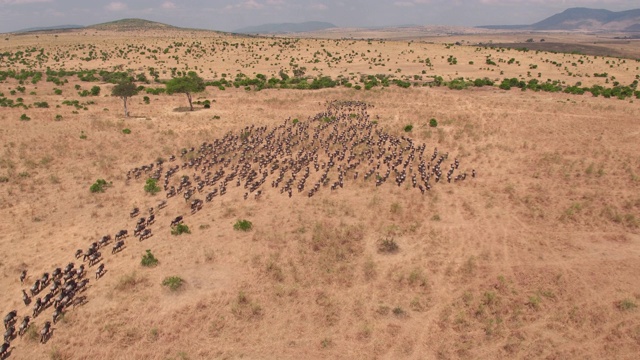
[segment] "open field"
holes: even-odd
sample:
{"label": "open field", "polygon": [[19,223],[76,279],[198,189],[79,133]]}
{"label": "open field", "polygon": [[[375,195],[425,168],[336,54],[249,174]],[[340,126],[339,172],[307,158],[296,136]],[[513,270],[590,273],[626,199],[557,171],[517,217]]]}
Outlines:
{"label": "open field", "polygon": [[[327,111],[331,100],[369,103],[366,112],[379,130],[397,139],[410,136],[416,146],[426,144],[426,161],[437,147],[445,172],[457,157],[461,164],[455,175],[475,169],[479,176],[449,183],[444,178],[423,195],[408,179],[397,187],[394,174],[379,187],[375,176],[363,180],[368,163],[362,163],[357,180],[348,171],[342,188],[323,187],[311,198],[306,194],[320,174],[313,170],[305,191],[288,196],[270,185],[278,173],[270,174],[257,197],[230,180],[227,194],[215,197],[194,215],[180,194],[157,212],[152,237],[141,242],[131,235],[121,253],[111,254],[111,244],[101,250],[107,273],[95,281],[95,266],[87,268],[86,304],[68,308],[46,344],[38,344],[38,332],[53,313],[51,307],[33,320],[32,331],[13,340],[9,359],[180,359],[419,358],[436,359],[517,358],[634,359],[640,351],[640,157],[640,101],[514,89],[507,91],[492,87],[451,90],[445,86],[375,87],[369,90],[341,87],[317,90],[221,88],[210,86],[193,100],[211,100],[211,108],[185,112],[186,96],[141,93],[130,100],[131,118],[122,118],[122,100],[108,96],[113,85],[102,81],[80,81],[76,75],[63,77],[60,85],[45,80],[35,83],[8,78],[0,84],[0,93],[20,104],[47,103],[48,107],[3,107],[0,113],[0,227],[0,311],[18,310],[19,318],[32,312],[19,297],[42,273],[74,261],[73,252],[123,228],[131,233],[137,220],[128,214],[135,206],[145,211],[166,198],[163,191],[153,197],[142,190],[150,173],[127,181],[128,170],[164,159],[166,169],[194,158],[200,145],[228,136],[259,142],[259,126],[271,131],[286,122],[290,129],[323,126],[310,118]],[[629,86],[640,73],[637,60],[567,54],[525,52],[421,42],[243,38],[205,32],[127,33],[99,32],[10,36],[1,44],[0,53],[23,51],[24,58],[2,61],[0,70],[27,68],[132,70],[132,74],[148,74],[151,66],[166,80],[175,71],[194,70],[209,82],[238,74],[277,76],[305,66],[307,75],[345,76],[357,86],[361,75],[390,74],[404,80],[430,76],[501,79],[538,77],[573,84],[612,86],[614,81]],[[170,221],[181,214],[192,233],[171,236]],[[162,285],[164,278],[178,276],[185,282],[176,292]],[[140,261],[148,248],[159,261],[156,267],[142,267]],[[97,178],[113,183],[102,194],[88,191]],[[239,219],[252,221],[251,231],[233,230]],[[78,96],[93,86],[101,87],[99,96]],[[346,118],[364,121],[364,114],[352,109]],[[192,177],[198,171],[188,167],[178,173]],[[24,287],[18,280],[23,269],[29,270]],[[302,141],[292,147],[293,154],[304,148]],[[319,162],[328,162],[328,157],[320,150]],[[341,121],[327,122],[343,130]],[[181,157],[181,149],[197,149]],[[497,65],[484,63],[489,54]],[[164,87],[152,81],[147,87]]]}

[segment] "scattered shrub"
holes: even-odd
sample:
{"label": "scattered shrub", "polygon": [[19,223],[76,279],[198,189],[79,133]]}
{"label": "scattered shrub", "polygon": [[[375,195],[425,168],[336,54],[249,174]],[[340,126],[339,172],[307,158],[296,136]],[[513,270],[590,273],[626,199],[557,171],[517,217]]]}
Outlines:
{"label": "scattered shrub", "polygon": [[54,120],[57,121],[61,121],[63,119],[62,115],[58,114],[56,115]]}
{"label": "scattered shrub", "polygon": [[25,114],[22,114],[20,118],[21,121],[28,121],[32,119]]}
{"label": "scattered shrub", "polygon": [[162,281],[162,285],[167,287],[172,291],[176,291],[181,288],[182,284],[183,285],[184,281],[183,279],[177,276],[170,276],[172,277],[167,277]]}
{"label": "scattered shrub", "polygon": [[151,250],[147,249],[146,254],[142,256],[141,265],[147,267],[154,267],[158,264],[158,260],[155,257],[151,252]]}
{"label": "scattered shrub", "polygon": [[122,130],[122,133],[127,134],[131,134],[131,130],[127,128],[126,128]]}
{"label": "scattered shrub", "polygon": [[393,238],[387,238],[385,239],[381,239],[378,244],[378,252],[385,253],[394,253],[398,251],[399,250],[399,246],[398,245]]}
{"label": "scattered shrub", "polygon": [[438,125],[438,123],[436,119],[435,118],[431,118],[429,122],[429,126],[432,127],[437,127]]}
{"label": "scattered shrub", "polygon": [[106,190],[104,189],[110,185],[111,184],[108,184],[106,180],[102,179],[98,179],[95,183],[90,186],[90,192],[94,193],[103,192]]}
{"label": "scattered shrub", "polygon": [[252,228],[252,224],[250,221],[246,220],[238,220],[233,226],[235,230],[242,231],[250,231]]}
{"label": "scattered shrub", "polygon": [[624,300],[619,301],[616,305],[619,310],[626,311],[632,310],[636,308],[637,308],[637,304],[635,304],[632,300],[628,299],[624,299]]}
{"label": "scattered shrub", "polygon": [[158,180],[149,178],[149,180],[148,178],[144,187],[144,191],[152,195],[154,195],[162,190],[161,189],[157,184],[157,181]]}
{"label": "scattered shrub", "polygon": [[190,234],[191,233],[189,228],[187,225],[180,223],[173,227],[172,226],[171,233],[173,235],[180,235],[184,233]]}
{"label": "scattered shrub", "polygon": [[410,125],[406,125],[404,128],[404,131],[407,132],[411,132],[413,128],[413,125],[409,124]]}

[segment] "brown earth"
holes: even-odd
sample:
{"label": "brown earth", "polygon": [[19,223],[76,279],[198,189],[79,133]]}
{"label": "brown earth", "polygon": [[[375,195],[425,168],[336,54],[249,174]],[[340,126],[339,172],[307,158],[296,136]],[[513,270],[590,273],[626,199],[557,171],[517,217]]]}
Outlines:
{"label": "brown earth", "polygon": [[[129,237],[125,250],[115,255],[104,249],[105,276],[94,282],[92,266],[86,305],[70,308],[45,345],[32,340],[30,334],[12,341],[11,359],[410,358],[517,358],[634,359],[640,351],[640,285],[637,275],[640,270],[640,108],[637,101],[487,88],[455,91],[444,88],[323,89],[318,91],[218,89],[211,88],[196,97],[213,101],[211,108],[188,112],[174,110],[187,105],[184,95],[153,95],[146,106],[141,95],[132,98],[130,118],[123,118],[121,100],[108,96],[112,85],[100,83],[102,96],[79,98],[72,86],[93,86],[70,77],[61,95],[54,95],[52,83],[26,84],[25,94],[8,96],[19,84],[13,79],[0,84],[0,91],[10,98],[23,97],[26,104],[47,100],[50,109],[1,108],[1,123],[0,184],[0,241],[4,255],[0,260],[1,314],[17,308],[20,318],[32,311],[21,303],[20,288],[27,289],[40,274],[72,261],[75,250],[121,229],[134,229],[129,210],[154,206],[165,196],[144,194],[144,179],[124,181],[128,170],[233,133],[240,134],[246,125],[276,127],[288,118],[303,121],[325,110],[330,100],[359,100],[370,104],[369,114],[378,120],[378,127],[396,136],[407,136],[449,155],[445,168],[457,157],[462,171],[478,170],[478,177],[455,183],[440,182],[425,196],[405,182],[400,188],[390,181],[377,188],[372,180],[346,178],[343,189],[322,188],[312,199],[295,191],[292,199],[265,184],[261,198],[243,200],[244,189],[232,187],[193,216],[181,198],[169,199],[169,206],[159,212],[153,238],[141,242]],[[607,72],[626,85],[638,74],[635,61],[564,54],[523,53],[438,44],[303,39],[287,45],[268,46],[274,39],[250,39],[186,33],[132,35],[93,33],[10,37],[0,51],[46,45],[51,53],[75,52],[79,57],[45,63],[50,66],[112,69],[116,65],[145,72],[150,65],[166,71],[186,63],[211,79],[222,73],[278,73],[293,57],[312,74],[373,74],[391,69],[403,75],[429,75],[483,77],[526,77],[529,62],[537,62],[544,78],[605,84],[603,79],[586,75]],[[178,64],[163,54],[157,61],[141,55],[86,61],[78,59],[92,44],[104,51],[142,45],[164,47],[175,41],[203,42],[222,50],[223,42],[246,44],[199,57],[184,55]],[[361,58],[329,66],[326,62],[311,63],[315,51],[347,54],[347,50],[393,59],[378,67]],[[494,57],[518,59],[523,65],[499,63],[499,71],[485,70],[484,57],[490,53]],[[192,233],[170,236],[169,221],[182,214]],[[582,58],[589,61],[576,67],[577,78],[543,60],[570,63]],[[160,285],[166,276],[180,276],[186,284],[175,293]],[[114,183],[103,194],[92,194],[87,189],[98,177]],[[147,248],[161,261],[156,268],[143,268],[139,261]],[[397,253],[378,252],[378,243],[392,238],[400,247]],[[250,219],[254,229],[245,233],[232,229],[238,219]],[[60,103],[64,100],[95,101],[78,110]],[[51,308],[34,320],[34,330],[51,318]],[[30,272],[24,287],[17,279],[22,268]],[[432,59],[433,69],[412,60]],[[446,63],[449,54],[458,58],[458,66]],[[438,119],[438,128],[427,126],[430,118]],[[401,131],[408,123],[414,126],[410,134]],[[2,63],[3,69],[23,67]],[[18,121],[23,112],[32,120]]]}

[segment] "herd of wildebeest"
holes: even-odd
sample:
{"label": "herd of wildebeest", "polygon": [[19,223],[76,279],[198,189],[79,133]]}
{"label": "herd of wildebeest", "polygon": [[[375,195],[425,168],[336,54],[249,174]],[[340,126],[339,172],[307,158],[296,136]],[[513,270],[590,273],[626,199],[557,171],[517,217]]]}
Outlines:
{"label": "herd of wildebeest", "polygon": [[[145,211],[148,215],[140,217],[141,211],[137,206],[128,214],[131,219],[137,218],[131,234],[142,241],[154,235],[151,228],[161,210],[167,206],[169,199],[181,194],[193,214],[201,210],[204,204],[227,194],[227,186],[241,188],[245,201],[250,197],[258,199],[271,190],[265,184],[271,175],[271,188],[292,197],[295,189],[310,198],[323,188],[329,188],[333,191],[344,186],[345,181],[369,181],[373,176],[376,187],[383,185],[391,176],[398,187],[407,182],[406,187],[418,189],[423,195],[436,183],[444,183],[445,168],[447,183],[464,181],[468,174],[459,170],[460,162],[456,157],[447,169],[442,163],[448,159],[448,154],[440,154],[437,149],[425,155],[426,144],[417,145],[410,137],[392,135],[378,127],[378,119],[372,120],[367,110],[371,105],[356,101],[329,101],[326,110],[305,121],[287,119],[275,128],[248,126],[236,133],[230,132],[210,143],[203,143],[199,148],[183,149],[179,154],[127,171],[126,184],[141,178],[162,182],[166,199]],[[31,276],[32,270],[23,269],[19,278],[20,284],[32,284],[28,290],[22,289],[23,311],[11,310],[4,318],[5,333],[0,355],[0,360],[10,355],[11,341],[25,334],[35,319],[45,317],[44,313],[50,308],[54,310],[46,319],[39,334],[41,343],[46,343],[53,334],[54,326],[65,313],[88,302],[86,293],[90,282],[86,275],[87,269],[96,267],[93,281],[97,281],[106,273],[104,248],[113,243],[110,256],[115,256],[124,249],[130,230],[124,229],[91,243],[86,250],[78,249],[74,255],[74,261],[38,276]],[[177,216],[168,225],[172,228],[182,223],[184,216]],[[471,169],[470,177],[476,177],[476,169]],[[14,326],[22,319],[17,331]]]}

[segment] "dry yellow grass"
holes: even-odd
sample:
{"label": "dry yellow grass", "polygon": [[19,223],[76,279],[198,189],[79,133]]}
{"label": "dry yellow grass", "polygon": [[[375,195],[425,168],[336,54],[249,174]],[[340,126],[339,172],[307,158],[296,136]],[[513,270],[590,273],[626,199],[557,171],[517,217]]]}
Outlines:
{"label": "dry yellow grass", "polygon": [[[130,208],[155,206],[163,195],[152,197],[143,192],[144,179],[125,181],[126,171],[252,125],[274,127],[288,118],[303,120],[325,110],[327,100],[361,100],[373,105],[368,113],[379,118],[379,126],[394,135],[404,135],[403,126],[413,123],[412,138],[460,159],[463,170],[478,169],[479,178],[455,184],[438,184],[424,197],[416,189],[349,180],[340,191],[322,190],[312,198],[295,193],[291,199],[266,185],[262,198],[242,200],[243,190],[231,186],[228,194],[204,205],[204,210],[184,218],[192,233],[172,237],[168,224],[175,216],[189,213],[189,207],[178,197],[159,213],[153,237],[143,242],[129,239],[122,253],[104,256],[107,273],[87,290],[88,303],[68,311],[45,346],[24,338],[13,341],[12,359],[388,358],[635,358],[640,351],[640,313],[629,304],[639,304],[640,238],[640,154],[639,102],[581,96],[488,89],[457,91],[441,88],[327,89],[318,91],[209,89],[198,97],[215,101],[210,108],[185,113],[173,110],[187,105],[184,96],[151,96],[151,105],[142,103],[142,94],[132,99],[130,119],[122,118],[121,100],[107,96],[83,98],[74,95],[75,80],[63,86],[63,96],[54,95],[52,83],[28,84],[24,102],[47,101],[51,109],[1,109],[0,174],[9,180],[0,184],[0,242],[4,255],[0,260],[0,303],[3,314],[15,308],[21,317],[31,310],[21,303],[18,276],[23,268],[29,269],[28,285],[44,272],[73,260],[73,251],[121,229],[133,229]],[[320,68],[324,74],[375,73],[401,68],[400,74],[418,74],[425,64],[414,64],[411,59],[431,57],[435,68],[427,74],[485,77],[483,57],[491,50],[400,42],[340,42],[302,39],[276,63],[263,61],[245,68],[252,56],[274,57],[278,50],[265,47],[272,39],[225,38],[212,34],[216,41],[265,43],[263,50],[252,53],[230,51],[189,61],[189,68],[204,69],[203,77],[234,72],[275,74],[295,56],[302,65],[316,51],[382,53],[392,63],[369,70],[365,61]],[[164,46],[175,39],[160,38],[160,34],[131,35],[91,33],[12,37],[2,45],[1,52],[38,44],[66,49],[82,42],[110,50],[128,43]],[[571,78],[538,59],[542,54],[492,51],[492,56],[519,59],[523,66],[501,64],[504,76],[525,75],[530,61],[537,61],[545,77],[596,84],[602,78]],[[631,60],[612,70],[600,56],[579,72],[610,72],[623,84],[631,83],[637,71]],[[141,57],[100,62],[65,61],[65,66],[144,68],[155,65]],[[74,107],[54,107],[64,99],[92,100],[96,103],[73,115]],[[87,189],[98,177],[114,183],[104,194],[91,194]],[[175,293],[160,285],[166,276],[180,276],[186,283]],[[139,261],[147,248],[160,260],[156,268],[143,268]],[[400,250],[392,254],[378,252],[379,240],[393,238]],[[205,34],[174,33],[178,41],[208,41]],[[233,231],[237,219],[248,219],[254,224],[251,232]],[[575,61],[579,55],[548,54],[553,61]],[[14,79],[0,85],[5,96],[18,85]],[[446,64],[448,54],[458,57],[458,66]],[[39,330],[50,310],[34,321]],[[428,127],[430,117],[439,120],[438,128]],[[32,121],[17,120],[26,111]],[[101,84],[103,96],[112,85]]]}

